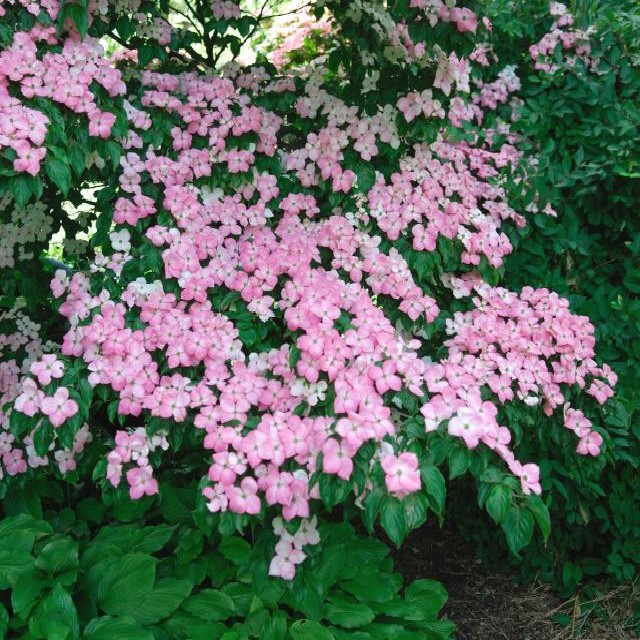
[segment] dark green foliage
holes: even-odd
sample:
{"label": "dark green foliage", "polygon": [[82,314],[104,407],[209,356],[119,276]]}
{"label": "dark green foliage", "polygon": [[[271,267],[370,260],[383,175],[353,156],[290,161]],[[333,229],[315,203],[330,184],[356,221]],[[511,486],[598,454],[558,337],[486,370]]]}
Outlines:
{"label": "dark green foliage", "polygon": [[[577,26],[596,25],[592,40],[593,56],[599,61],[597,74],[580,64],[552,75],[534,72],[523,44],[540,38],[550,24],[546,3],[517,3],[505,14],[506,1],[481,3],[494,20],[494,36],[502,59],[518,65],[524,103],[516,127],[528,140],[529,152],[539,155],[538,170],[530,176],[541,203],[551,202],[558,214],[557,220],[540,214],[512,240],[517,248],[507,260],[502,284],[514,290],[526,285],[547,287],[570,299],[572,312],[589,316],[595,327],[598,357],[612,365],[619,377],[615,398],[599,409],[594,402],[584,403],[585,411],[608,432],[604,460],[575,459],[575,440],[563,431],[561,415],[543,419],[529,428],[537,428],[537,437],[524,439],[517,453],[522,458],[540,460],[544,494],[549,503],[552,525],[548,542],[537,539],[521,553],[520,569],[524,575],[544,577],[569,592],[591,576],[606,574],[618,580],[634,577],[640,564],[640,523],[638,469],[640,462],[640,298],[640,77],[638,35],[640,12],[637,3],[576,3]],[[492,549],[501,542],[493,535],[490,521],[480,535],[474,521],[475,536]],[[501,496],[491,492],[486,505],[493,518],[502,511]]]}
{"label": "dark green foliage", "polygon": [[[453,624],[437,617],[448,596],[439,582],[418,579],[404,590],[401,576],[394,572],[388,548],[378,540],[358,536],[349,524],[323,524],[320,528],[322,544],[307,548],[308,558],[291,583],[267,577],[276,537],[266,527],[247,540],[237,536],[224,537],[203,532],[189,512],[169,507],[181,498],[166,485],[160,495],[169,511],[149,511],[144,519],[126,525],[91,496],[80,500],[75,511],[62,507],[68,498],[58,485],[48,487],[46,499],[38,494],[45,486],[30,485],[21,492],[26,501],[9,497],[4,503],[6,517],[0,521],[0,638],[116,640],[187,640],[229,640],[368,639],[445,640],[451,637]],[[154,524],[168,520],[177,524]]]}

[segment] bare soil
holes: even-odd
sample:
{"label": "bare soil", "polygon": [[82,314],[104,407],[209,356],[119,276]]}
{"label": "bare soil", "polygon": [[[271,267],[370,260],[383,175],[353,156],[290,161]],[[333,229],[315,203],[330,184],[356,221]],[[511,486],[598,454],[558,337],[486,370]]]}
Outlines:
{"label": "bare soil", "polygon": [[[599,615],[592,615],[596,608],[578,604],[578,600],[562,601],[544,584],[518,585],[512,575],[487,566],[475,557],[473,546],[465,542],[449,530],[427,525],[410,536],[399,551],[394,553],[397,568],[408,581],[420,578],[436,579],[443,583],[450,595],[443,614],[457,624],[456,640],[637,640],[640,636],[630,629],[627,618],[630,607],[638,606],[630,600],[638,597],[637,586],[621,587],[603,595],[597,602]],[[564,613],[571,622],[564,627],[554,622],[554,615]]]}

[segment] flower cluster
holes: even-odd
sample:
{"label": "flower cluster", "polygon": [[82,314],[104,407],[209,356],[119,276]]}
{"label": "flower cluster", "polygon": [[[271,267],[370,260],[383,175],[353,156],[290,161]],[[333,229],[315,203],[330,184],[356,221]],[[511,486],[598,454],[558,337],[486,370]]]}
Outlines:
{"label": "flower cluster", "polygon": [[289,15],[274,19],[274,24],[270,32],[271,37],[277,44],[268,54],[268,58],[278,68],[286,67],[290,61],[291,55],[303,48],[306,38],[317,36],[326,36],[331,30],[331,22],[327,19],[317,20],[310,12],[302,10]]}
{"label": "flower cluster", "polygon": [[[9,475],[49,462],[31,446],[50,431],[54,448],[59,434],[76,431],[73,447],[53,454],[61,472],[69,471],[91,435],[83,424],[92,392],[121,423],[107,458],[105,486],[126,486],[132,500],[160,491],[154,472],[167,449],[189,432],[192,459],[200,458],[200,498],[209,511],[259,517],[268,509],[280,538],[269,572],[290,580],[305,556],[303,546],[318,542],[313,512],[327,484],[362,501],[376,488],[397,501],[423,489],[417,450],[438,429],[473,449],[482,445],[496,452],[529,494],[540,492],[538,465],[515,460],[509,426],[500,425],[500,405],[518,398],[527,406],[541,404],[547,413],[564,404],[565,385],[576,385],[603,403],[616,379],[610,368],[594,363],[593,326],[569,312],[568,303],[546,290],[524,289],[519,295],[483,283],[480,274],[500,265],[513,248],[502,227],[508,221],[522,227],[526,219],[506,202],[505,175],[522,160],[514,138],[491,111],[514,97],[520,82],[511,67],[498,74],[472,74],[472,59],[428,42],[413,42],[407,23],[394,21],[384,6],[355,0],[346,10],[350,21],[367,18],[384,46],[380,54],[390,64],[434,67],[432,87],[412,83],[365,107],[351,100],[342,74],[316,61],[296,78],[271,77],[261,65],[246,69],[230,63],[220,75],[192,71],[172,74],[149,69],[125,77],[113,67],[97,41],[68,28],[62,41],[53,28],[40,25],[21,35],[1,55],[0,126],[7,127],[0,145],[13,147],[23,171],[38,174],[47,124],[11,95],[48,100],[89,116],[89,135],[112,140],[115,117],[93,93],[96,83],[123,106],[128,123],[115,173],[95,200],[100,217],[90,261],[75,273],[58,270],[49,287],[68,326],[58,350],[2,367],[3,393],[30,432],[17,444],[5,426],[3,465]],[[416,0],[411,3],[423,22],[450,22],[470,40],[479,27],[474,13],[451,2]],[[597,454],[602,441],[586,417],[567,405],[564,423],[579,436],[578,453]],[[418,265],[458,261],[464,266],[428,287]],[[238,18],[238,3],[215,1],[211,8],[217,20]],[[447,318],[441,283],[468,309]],[[415,134],[422,117],[430,119],[431,140]],[[146,34],[166,41],[170,34],[161,22]],[[453,135],[451,129],[465,125],[481,128],[476,135]],[[39,237],[33,225],[21,232],[20,245]],[[445,322],[449,339],[439,344],[432,337]],[[298,533],[290,535],[282,522],[303,521]],[[34,157],[19,156],[25,139]],[[369,72],[368,89],[380,78]],[[21,340],[2,334],[5,345]],[[422,414],[425,432],[415,434]]]}
{"label": "flower cluster", "polygon": [[[452,338],[445,343],[449,349],[448,359],[431,366],[426,376],[428,390],[434,394],[422,408],[427,430],[435,430],[444,421],[448,420],[448,434],[462,438],[471,449],[482,443],[494,450],[504,459],[512,472],[520,477],[524,492],[541,490],[537,480],[531,480],[535,465],[522,465],[508,448],[511,438],[509,430],[498,424],[496,404],[481,399],[482,388],[487,386],[502,404],[518,398],[531,407],[540,404],[548,416],[565,401],[561,386],[576,384],[603,404],[612,394],[612,387],[616,382],[616,375],[606,364],[599,368],[594,361],[593,327],[586,317],[570,314],[568,301],[547,290],[526,288],[519,294],[481,284],[475,286],[474,311],[456,314],[446,327]],[[597,454],[603,438],[591,429],[591,423],[579,412],[565,406],[565,424],[581,438],[577,452]]]}
{"label": "flower cluster", "polygon": [[574,19],[565,5],[559,2],[550,2],[550,14],[555,18],[550,30],[539,42],[530,46],[529,52],[534,62],[534,67],[538,70],[548,73],[553,73],[561,67],[554,61],[554,53],[559,45],[563,53],[563,61],[568,66],[574,66],[578,60],[594,70],[597,68],[598,62],[590,56],[591,51],[590,38],[592,33],[591,29],[583,30],[573,28]]}
{"label": "flower cluster", "polygon": [[[49,341],[43,342],[40,336],[41,326],[30,319],[23,309],[23,301],[19,300],[14,307],[0,313],[0,325],[14,325],[15,330],[9,333],[0,333],[0,442],[0,478],[24,473],[28,470],[49,465],[49,456],[37,454],[34,445],[35,432],[40,426],[42,418],[38,416],[36,424],[23,438],[16,438],[10,430],[11,412],[16,411],[32,417],[41,414],[47,417],[55,428],[77,413],[77,405],[69,396],[67,387],[58,387],[52,391],[64,374],[64,364],[51,351],[57,346]],[[94,438],[85,423],[75,433],[72,446],[67,448],[59,442],[55,433],[48,450],[61,473],[72,471],[76,468],[76,457],[83,453],[86,444]],[[38,384],[46,388],[51,395],[45,394]],[[5,412],[2,408],[8,405],[10,409]]]}
{"label": "flower cluster", "polygon": [[493,266],[501,266],[503,257],[513,250],[507,236],[499,230],[503,220],[512,219],[519,225],[524,225],[524,218],[508,205],[504,188],[486,179],[497,176],[509,163],[518,163],[519,153],[511,144],[504,144],[498,152],[470,146],[464,143],[452,144],[443,139],[429,146],[416,144],[413,156],[406,156],[401,163],[401,171],[393,174],[388,185],[380,174],[368,196],[368,203],[372,216],[389,239],[396,241],[409,226],[413,237],[413,248],[419,251],[434,251],[439,236],[453,240],[458,239],[464,247],[462,262],[476,266],[484,255]]}
{"label": "flower cluster", "polygon": [[238,0],[212,0],[211,5],[212,13],[217,20],[223,20],[221,19],[229,20],[239,18],[241,14],[240,8]]}
{"label": "flower cluster", "polygon": [[303,519],[297,532],[292,535],[288,533],[280,519],[276,517],[273,522],[274,533],[281,538],[275,547],[275,555],[271,561],[269,569],[269,575],[280,577],[286,580],[291,580],[295,577],[296,567],[304,561],[306,556],[302,548],[307,545],[315,545],[319,543],[320,539],[317,529],[317,521],[315,517],[310,520]]}
{"label": "flower cluster", "polygon": [[153,495],[158,493],[158,485],[153,476],[153,469],[149,463],[149,454],[159,447],[163,451],[168,449],[168,443],[164,434],[160,432],[149,438],[144,428],[137,428],[130,433],[120,430],[115,434],[115,447],[107,456],[108,463],[106,477],[113,486],[118,487],[121,481],[124,465],[130,466],[126,472],[126,479],[129,486],[129,494],[132,499],[138,499],[145,495]]}
{"label": "flower cluster", "polygon": [[46,205],[41,202],[32,203],[23,208],[15,206],[11,195],[7,194],[0,199],[0,214],[8,222],[0,222],[0,269],[14,267],[16,260],[23,261],[32,259],[34,254],[29,245],[46,242],[53,231],[53,219],[48,213]]}
{"label": "flower cluster", "polygon": [[9,148],[17,153],[13,165],[16,171],[37,175],[46,152],[44,142],[50,119],[40,111],[28,107],[10,92],[11,83],[19,83],[20,93],[25,99],[46,98],[66,107],[77,114],[86,114],[89,121],[89,135],[108,139],[115,121],[115,114],[99,109],[90,86],[94,82],[98,83],[112,96],[124,94],[125,88],[120,72],[112,66],[99,42],[90,38],[80,39],[77,33],[65,39],[60,53],[49,51],[38,56],[38,45],[41,41],[51,46],[59,42],[55,27],[45,27],[37,23],[30,31],[15,33],[12,45],[0,53],[0,149]]}

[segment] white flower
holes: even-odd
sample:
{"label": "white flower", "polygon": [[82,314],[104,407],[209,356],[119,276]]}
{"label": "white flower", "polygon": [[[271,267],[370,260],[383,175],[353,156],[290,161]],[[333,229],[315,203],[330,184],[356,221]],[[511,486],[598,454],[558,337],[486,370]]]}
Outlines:
{"label": "white flower", "polygon": [[109,234],[112,246],[115,251],[121,251],[127,254],[131,247],[130,240],[130,232],[126,229],[122,230],[117,232],[113,232]]}

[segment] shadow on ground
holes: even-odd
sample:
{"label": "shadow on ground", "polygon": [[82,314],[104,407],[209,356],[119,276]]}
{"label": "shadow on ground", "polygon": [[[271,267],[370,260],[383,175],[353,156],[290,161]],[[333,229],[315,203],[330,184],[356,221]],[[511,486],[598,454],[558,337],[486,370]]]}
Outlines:
{"label": "shadow on ground", "polygon": [[[486,566],[475,557],[473,547],[448,530],[442,530],[435,526],[426,526],[411,535],[394,555],[397,569],[409,580],[424,578],[436,579],[443,583],[449,594],[449,600],[444,610],[445,615],[457,624],[456,640],[636,640],[640,636],[626,632],[613,620],[606,624],[583,613],[570,602],[563,602],[546,585],[516,585],[511,575]],[[559,612],[567,613],[571,620],[569,627],[563,627],[555,623],[552,617]]]}

